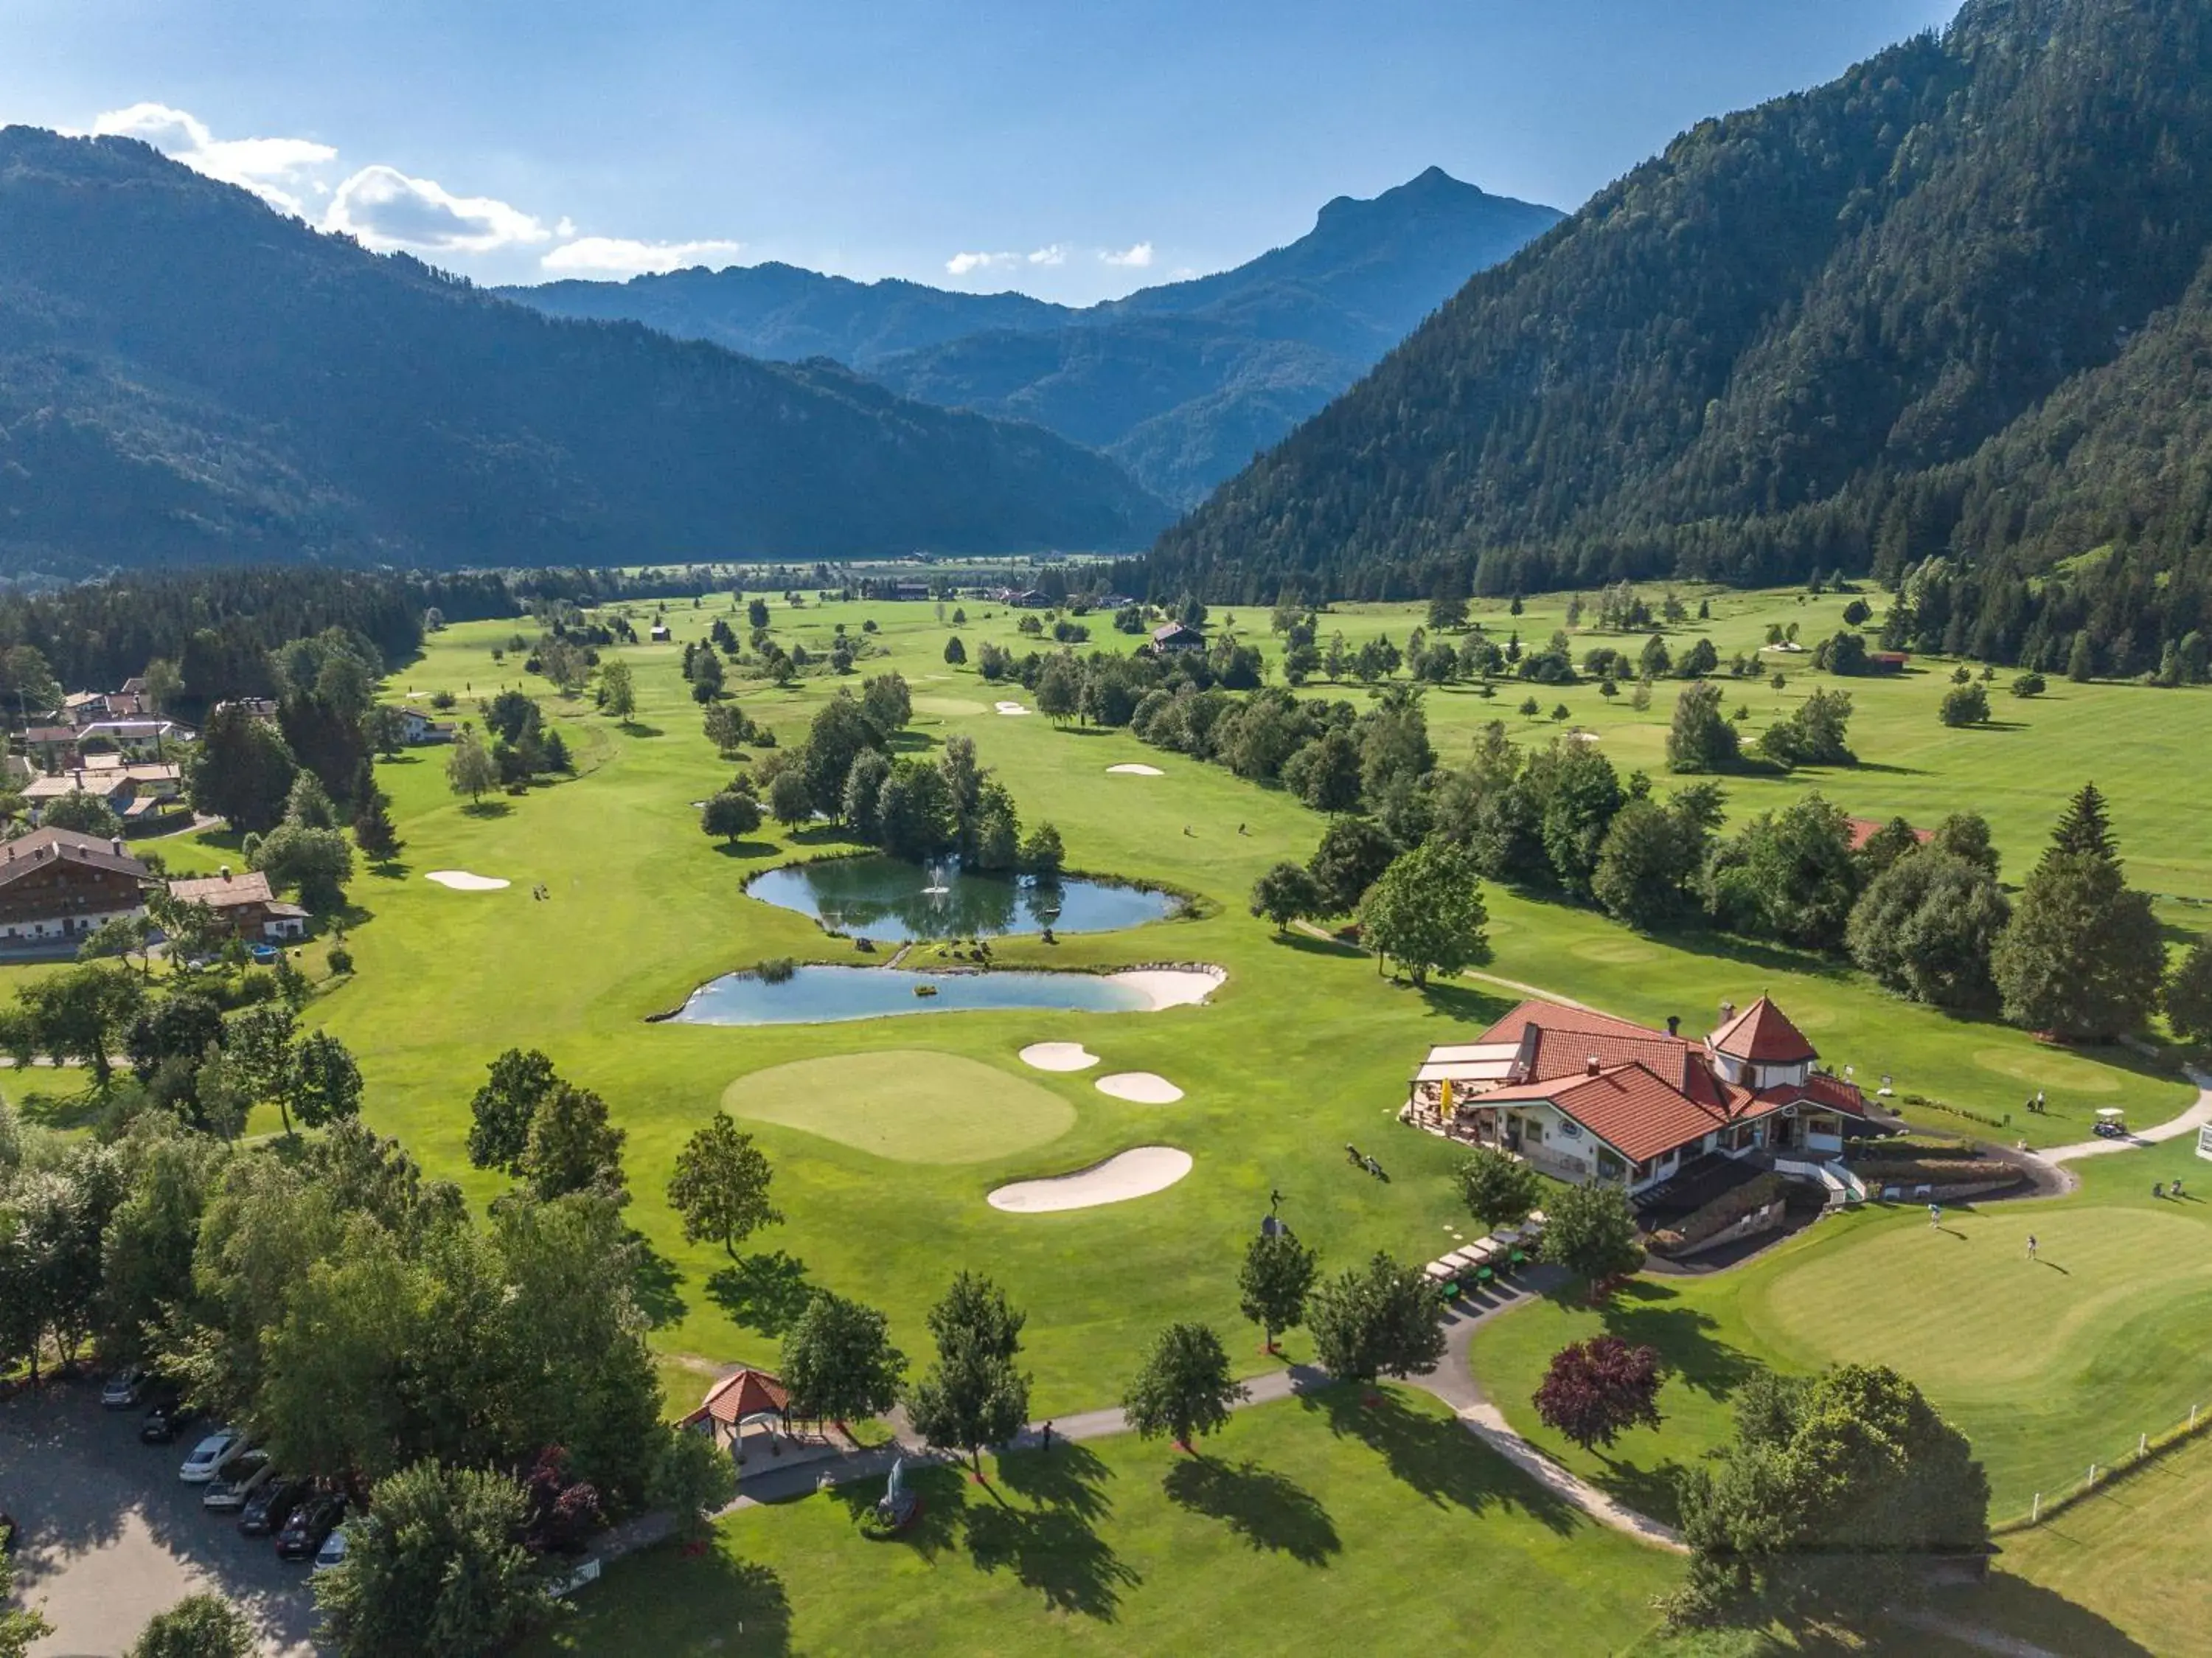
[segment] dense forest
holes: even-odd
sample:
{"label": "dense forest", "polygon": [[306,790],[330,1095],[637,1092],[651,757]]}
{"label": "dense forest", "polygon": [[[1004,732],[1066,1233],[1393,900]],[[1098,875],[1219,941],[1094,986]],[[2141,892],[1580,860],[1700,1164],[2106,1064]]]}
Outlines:
{"label": "dense forest", "polygon": [[125,139],[82,140],[14,127],[0,132],[0,573],[82,573],[148,564],[307,559],[438,567],[779,557],[902,556],[922,547],[963,552],[1140,546],[1166,513],[1111,463],[1041,430],[914,404],[832,364],[767,365],[628,325],[556,321],[399,256],[379,258]]}
{"label": "dense forest", "polygon": [[2210,625],[2203,551],[2212,500],[2204,411],[2212,359],[2212,14],[2191,0],[1970,0],[1948,33],[1905,41],[1824,87],[1698,126],[1516,258],[1478,277],[1364,381],[1164,535],[1153,553],[1153,588],[1250,603],[1291,587],[1315,597],[1424,597],[1442,588],[1495,594],[1668,574],[1759,585],[1840,570],[1893,580],[1935,564],[1947,631],[2005,658],[2069,656],[2074,632],[2092,630],[2100,671],[2148,671],[2179,638]]}
{"label": "dense forest", "polygon": [[1323,206],[1308,234],[1226,271],[1153,287],[1079,310],[1012,294],[969,295],[896,281],[862,283],[775,265],[642,276],[623,283],[565,282],[500,290],[555,315],[628,320],[777,361],[825,355],[923,401],[1030,422],[1109,454],[1161,497],[1188,505],[1344,390],[1474,273],[1504,258],[1560,220],[1557,210],[1494,196],[1434,168],[1368,201],[1340,197]]}

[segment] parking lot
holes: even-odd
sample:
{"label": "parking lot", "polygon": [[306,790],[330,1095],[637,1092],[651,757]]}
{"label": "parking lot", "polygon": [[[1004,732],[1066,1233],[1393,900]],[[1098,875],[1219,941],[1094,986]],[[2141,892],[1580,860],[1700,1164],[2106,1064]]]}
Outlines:
{"label": "parking lot", "polygon": [[170,1446],[148,1447],[137,1442],[138,1411],[104,1411],[95,1383],[48,1387],[0,1401],[0,1506],[20,1522],[16,1588],[54,1626],[54,1632],[31,1648],[31,1658],[118,1658],[153,1615],[191,1593],[218,1592],[242,1608],[260,1625],[267,1654],[306,1658],[314,1616],[306,1565],[278,1562],[270,1541],[240,1537],[232,1515],[203,1512],[200,1487],[181,1484],[176,1470],[203,1430],[198,1424]]}

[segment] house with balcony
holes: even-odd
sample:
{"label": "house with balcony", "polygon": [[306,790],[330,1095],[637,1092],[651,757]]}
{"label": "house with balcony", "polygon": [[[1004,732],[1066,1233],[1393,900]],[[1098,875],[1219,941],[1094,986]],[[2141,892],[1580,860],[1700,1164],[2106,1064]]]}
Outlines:
{"label": "house with balcony", "polygon": [[143,913],[143,893],[153,877],[147,865],[125,851],[122,842],[56,828],[40,828],[0,844],[0,952],[70,947],[107,922]]}

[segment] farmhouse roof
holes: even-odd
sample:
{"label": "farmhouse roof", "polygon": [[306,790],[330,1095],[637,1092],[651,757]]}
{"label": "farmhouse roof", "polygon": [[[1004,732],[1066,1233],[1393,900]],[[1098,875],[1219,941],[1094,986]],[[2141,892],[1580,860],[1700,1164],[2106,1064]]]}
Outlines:
{"label": "farmhouse roof", "polygon": [[1607,1067],[1578,1082],[1531,1082],[1495,1090],[1480,1097],[1483,1102],[1522,1100],[1548,1102],[1631,1160],[1641,1163],[1724,1125],[1729,1116],[1717,1108],[1698,1103],[1638,1062]]}
{"label": "farmhouse roof", "polygon": [[216,876],[181,879],[169,882],[170,895],[181,902],[205,904],[216,910],[252,904],[271,905],[275,898],[265,873],[259,871],[248,871],[242,874],[226,873]]}
{"label": "farmhouse roof", "polygon": [[81,867],[144,879],[151,873],[142,861],[121,850],[121,843],[58,828],[40,828],[6,843],[3,853],[0,853],[0,885],[19,879],[56,861],[76,864]]}
{"label": "farmhouse roof", "polygon": [[[1872,838],[1888,826],[1884,820],[1850,816],[1846,820],[1850,834],[1850,848],[1854,851],[1863,850]],[[1932,841],[1935,832],[1914,827],[1911,832],[1917,844],[1927,844]]]}
{"label": "farmhouse roof", "polygon": [[1710,1042],[1716,1051],[1729,1057],[1760,1064],[1791,1064],[1817,1058],[1817,1051],[1782,1011],[1763,995],[1712,1035]]}

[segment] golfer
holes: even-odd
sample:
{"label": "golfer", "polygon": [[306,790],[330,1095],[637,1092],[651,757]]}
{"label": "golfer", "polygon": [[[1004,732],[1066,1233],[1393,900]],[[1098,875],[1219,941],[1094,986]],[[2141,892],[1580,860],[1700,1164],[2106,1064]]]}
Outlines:
{"label": "golfer", "polygon": [[2037,1259],[2038,1241],[2034,1234],[2030,1234],[2027,1239],[2027,1259],[2031,1261]]}
{"label": "golfer", "polygon": [[1939,1228],[1942,1216],[1942,1209],[1939,1204],[1931,1202],[1929,1206],[1930,1228]]}

